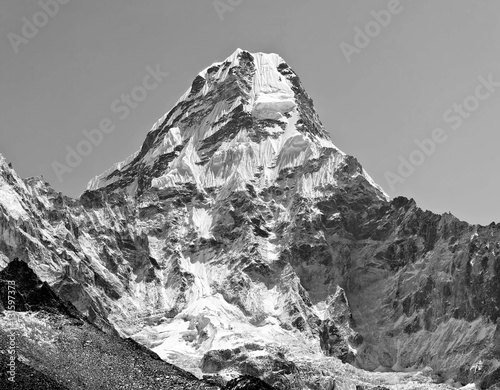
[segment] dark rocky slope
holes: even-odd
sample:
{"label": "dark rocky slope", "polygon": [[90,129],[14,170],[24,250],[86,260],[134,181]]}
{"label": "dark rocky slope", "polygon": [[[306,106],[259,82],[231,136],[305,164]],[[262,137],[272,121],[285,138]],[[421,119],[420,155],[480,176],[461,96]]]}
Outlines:
{"label": "dark rocky slope", "polygon": [[246,375],[236,379],[234,379],[227,383],[223,390],[273,390],[274,388],[257,378]]}

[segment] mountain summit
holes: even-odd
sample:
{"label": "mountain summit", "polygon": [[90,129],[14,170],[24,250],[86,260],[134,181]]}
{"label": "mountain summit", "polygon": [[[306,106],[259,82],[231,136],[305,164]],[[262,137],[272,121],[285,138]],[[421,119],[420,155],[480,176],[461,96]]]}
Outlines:
{"label": "mountain summit", "polygon": [[[388,199],[381,189],[376,185],[358,163],[335,147],[321,123],[310,98],[304,89],[298,77],[278,54],[252,53],[239,49],[223,62],[213,64],[198,74],[191,86],[170,111],[156,123],[149,133],[141,149],[89,183],[88,190],[104,188],[108,191],[124,191],[134,195],[140,195],[149,190],[165,190],[193,185],[201,192],[211,189],[228,194],[236,190],[245,190],[248,184],[259,190],[271,187],[281,181],[284,186],[293,186],[294,191],[304,196],[313,197],[323,196],[327,187],[342,187],[355,178],[368,182],[380,198]],[[285,171],[295,178],[281,177]]]}
{"label": "mountain summit", "polygon": [[242,374],[257,377],[280,390],[386,387],[392,389],[437,389],[444,380],[456,387],[474,382],[483,390],[500,382],[500,284],[500,225],[481,226],[469,225],[448,214],[438,215],[419,209],[413,200],[399,197],[390,201],[354,158],[334,147],[296,73],[277,55],[237,50],[231,57],[202,71],[176,105],[152,127],[139,151],[91,181],[87,191],[78,199],[68,198],[50,188],[41,178],[21,179],[0,157],[0,267],[16,256],[29,263],[31,269],[59,295],[70,302],[100,328],[129,337],[154,351],[163,359],[199,376],[208,375],[216,383],[228,381]]}

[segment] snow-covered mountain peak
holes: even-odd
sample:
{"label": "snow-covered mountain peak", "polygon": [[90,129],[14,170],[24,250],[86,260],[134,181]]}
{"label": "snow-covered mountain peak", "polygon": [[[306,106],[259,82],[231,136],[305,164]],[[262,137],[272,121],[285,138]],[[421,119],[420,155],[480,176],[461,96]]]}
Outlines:
{"label": "snow-covered mountain peak", "polygon": [[[359,176],[365,178],[380,198],[388,198],[381,189],[375,185],[358,163],[335,147],[315,111],[312,100],[307,94],[298,77],[285,61],[278,54],[252,53],[239,49],[223,62],[215,63],[198,74],[190,87],[171,110],[156,123],[148,134],[141,150],[92,180],[88,186],[89,191],[104,188],[108,191],[127,192],[134,197],[150,190],[168,191],[194,185],[200,193],[214,187],[219,195],[241,190],[250,184],[261,190],[273,186],[284,186],[292,184],[297,192],[305,196],[323,196],[325,187],[338,187]],[[287,179],[281,180],[286,171]],[[311,164],[315,169],[306,168]],[[350,168],[342,170],[348,164]]]}
{"label": "snow-covered mountain peak", "polygon": [[449,215],[441,216],[418,209],[414,201],[399,197],[390,202],[355,159],[334,147],[297,75],[277,56],[239,50],[229,60],[213,65],[196,77],[187,93],[147,135],[141,149],[94,180],[80,199],[70,199],[53,190],[40,178],[21,180],[0,156],[0,269],[16,256],[29,263],[34,272],[98,326],[136,340],[168,361],[199,375],[217,374],[226,379],[243,372],[262,377],[278,388],[315,390],[367,386],[370,374],[342,364],[348,362],[375,372],[372,382],[392,388],[431,389],[430,378],[416,377],[413,370],[432,367],[439,381],[456,385],[474,381],[486,390],[500,378],[498,343],[500,310],[499,259],[500,225],[472,226]]}
{"label": "snow-covered mountain peak", "polygon": [[[226,81],[233,82],[235,75],[245,78],[238,70],[249,67],[253,77],[247,78],[248,88],[245,94],[250,94],[249,108],[254,103],[257,97],[261,94],[276,94],[278,98],[280,91],[285,97],[293,97],[293,92],[291,86],[278,70],[281,65],[288,67],[283,59],[278,55],[274,53],[251,53],[245,50],[239,48],[222,62],[216,62],[199,72],[192,84],[176,103],[176,106],[181,103],[195,96],[204,96],[208,94],[214,84],[219,84]],[[156,130],[166,117],[168,113],[152,127],[151,131]]]}

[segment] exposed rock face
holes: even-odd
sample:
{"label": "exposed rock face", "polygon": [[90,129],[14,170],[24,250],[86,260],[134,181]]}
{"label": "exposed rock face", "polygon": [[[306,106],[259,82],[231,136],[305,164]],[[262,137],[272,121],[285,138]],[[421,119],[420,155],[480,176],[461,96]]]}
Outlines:
{"label": "exposed rock face", "polygon": [[[420,210],[411,199],[399,198],[390,201],[358,163],[333,145],[297,75],[278,55],[240,51],[201,72],[179,102],[149,132],[140,150],[90,182],[89,189],[77,201],[58,194],[39,178],[22,180],[1,160],[0,166],[0,262],[16,256],[26,260],[42,279],[102,328],[115,329],[123,336],[133,338],[169,361],[197,374],[219,374],[229,379],[237,373],[259,376],[277,388],[322,389],[342,386],[338,370],[353,373],[336,359],[370,370],[434,369],[434,377],[463,383],[476,382],[485,389],[498,381],[499,258],[500,226],[472,226],[449,215],[442,216]],[[393,373],[391,378],[407,378]],[[428,382],[420,388],[433,388]]]}
{"label": "exposed rock face", "polygon": [[273,390],[273,388],[264,382],[257,378],[253,377],[246,375],[248,376],[243,376],[239,378],[231,380],[224,388],[223,390]]}
{"label": "exposed rock face", "polygon": [[70,302],[66,302],[57,296],[46,282],[42,282],[26,263],[16,258],[7,265],[7,267],[0,271],[0,310],[9,309],[9,299],[14,302],[13,309],[20,312],[31,311],[39,311],[43,310],[49,312],[62,313],[68,316],[78,319],[83,319],[82,315],[78,311]]}
{"label": "exposed rock face", "polygon": [[[370,369],[380,365],[397,369],[424,364],[434,367],[444,379],[453,377],[464,383],[471,382],[480,378],[474,365],[489,362],[490,375],[494,375],[498,352],[496,345],[498,310],[497,279],[499,230],[497,225],[492,224],[488,227],[472,226],[459,221],[451,215],[438,216],[418,209],[413,201],[397,198],[392,203],[390,209],[376,218],[381,227],[391,222],[392,228],[382,241],[372,247],[373,264],[363,264],[363,273],[369,275],[369,281],[360,275],[353,275],[358,284],[351,293],[351,305],[357,325],[356,330],[364,336],[365,342],[359,350],[357,358],[358,364]],[[355,258],[362,259],[362,254],[354,252]],[[382,270],[378,261],[386,262]],[[356,229],[356,234],[363,234],[361,230]],[[370,224],[371,220],[364,220],[364,224]],[[372,249],[368,246],[362,250]]]}

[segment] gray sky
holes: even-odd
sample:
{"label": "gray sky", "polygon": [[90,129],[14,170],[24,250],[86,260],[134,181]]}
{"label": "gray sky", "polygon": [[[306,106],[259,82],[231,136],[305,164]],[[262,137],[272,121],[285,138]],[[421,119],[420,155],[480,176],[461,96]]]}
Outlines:
{"label": "gray sky", "polygon": [[[448,211],[470,222],[486,224],[500,220],[498,169],[500,165],[499,145],[500,86],[480,87],[479,77],[500,82],[500,2],[496,0],[401,0],[398,7],[392,1],[316,0],[216,0],[227,5],[217,12],[213,0],[59,0],[59,6],[44,11],[37,0],[5,0],[0,3],[0,151],[23,177],[42,175],[56,189],[70,196],[78,196],[92,177],[139,149],[149,129],[175,102],[188,87],[198,72],[215,61],[222,61],[239,47],[251,51],[275,52],[281,55],[300,76],[335,144],[344,151],[356,157],[370,174],[391,196],[402,195],[415,198],[422,208],[441,213]],[[116,126],[71,173],[65,173],[59,181],[51,165],[55,161],[65,164],[67,146],[74,148],[85,138],[81,131],[94,129],[106,117]],[[140,101],[133,101],[127,113],[120,98],[143,83],[148,67],[170,73]],[[446,139],[429,154],[420,156],[415,141],[431,138],[434,128],[442,128]],[[404,178],[398,171],[400,156],[422,164]],[[372,32],[368,42],[355,47],[356,27]],[[34,20],[40,26],[35,34],[23,25]],[[356,50],[345,56],[340,46],[344,42]],[[401,178],[391,186],[387,179],[388,171]],[[455,106],[465,101],[471,111]],[[373,12],[381,14],[378,22]]]}

